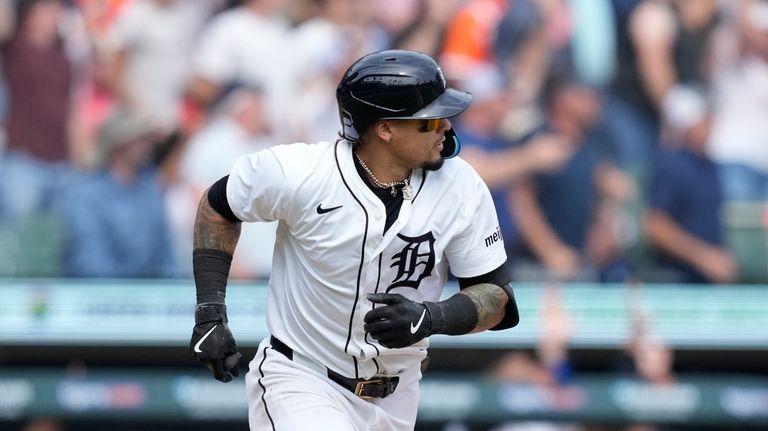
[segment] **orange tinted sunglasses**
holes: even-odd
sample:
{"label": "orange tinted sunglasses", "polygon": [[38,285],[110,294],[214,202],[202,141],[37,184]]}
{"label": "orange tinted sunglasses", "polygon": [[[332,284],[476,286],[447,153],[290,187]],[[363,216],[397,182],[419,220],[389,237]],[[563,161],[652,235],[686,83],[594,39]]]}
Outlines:
{"label": "orange tinted sunglasses", "polygon": [[429,119],[423,120],[422,126],[419,129],[420,132],[425,133],[434,131],[440,128],[442,124],[443,118],[437,118],[435,119]]}

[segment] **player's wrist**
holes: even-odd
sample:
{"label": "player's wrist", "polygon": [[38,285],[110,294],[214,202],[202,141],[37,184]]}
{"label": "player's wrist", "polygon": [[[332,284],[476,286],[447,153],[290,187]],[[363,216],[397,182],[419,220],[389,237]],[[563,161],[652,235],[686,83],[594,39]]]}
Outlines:
{"label": "player's wrist", "polygon": [[426,308],[430,318],[431,327],[430,325],[429,335],[436,334],[459,335],[465,334],[471,332],[477,325],[479,317],[477,308],[471,298],[466,295],[461,294],[457,294],[448,299],[437,303],[429,302],[423,302]]}
{"label": "player's wrist", "polygon": [[429,325],[427,336],[434,334],[439,334],[444,333],[445,329],[444,321],[444,317],[440,308],[436,303],[424,301],[423,305],[425,306],[428,319]]}
{"label": "player's wrist", "polygon": [[195,325],[199,325],[212,322],[227,322],[226,304],[216,302],[214,303],[202,303],[197,305],[195,309]]}

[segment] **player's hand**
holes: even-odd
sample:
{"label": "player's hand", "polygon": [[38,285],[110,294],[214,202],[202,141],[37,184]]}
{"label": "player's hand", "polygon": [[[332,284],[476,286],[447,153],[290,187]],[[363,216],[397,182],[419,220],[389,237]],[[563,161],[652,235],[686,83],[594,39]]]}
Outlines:
{"label": "player's hand", "polygon": [[237,350],[235,340],[227,324],[226,308],[224,304],[209,303],[197,305],[195,312],[195,324],[190,343],[190,348],[192,355],[213,371],[214,376],[218,381],[228,382],[239,375],[239,360],[242,356]]}
{"label": "player's hand", "polygon": [[412,301],[399,294],[377,293],[367,295],[368,300],[377,304],[384,304],[384,306],[377,307],[367,313],[364,318],[366,331],[382,345],[388,348],[400,348],[409,346],[430,335],[432,323],[430,313],[425,304]]}

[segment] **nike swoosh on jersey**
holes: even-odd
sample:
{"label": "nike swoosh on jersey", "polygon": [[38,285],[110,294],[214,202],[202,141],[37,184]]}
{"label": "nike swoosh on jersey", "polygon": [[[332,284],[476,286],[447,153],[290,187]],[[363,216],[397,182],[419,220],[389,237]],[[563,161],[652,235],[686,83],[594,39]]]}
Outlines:
{"label": "nike swoosh on jersey", "polygon": [[322,208],[322,204],[318,204],[316,210],[318,214],[325,214],[338,209],[342,207],[344,205],[340,205],[335,207],[326,208]]}
{"label": "nike swoosh on jersey", "polygon": [[426,312],[426,308],[425,308],[416,324],[411,323],[410,330],[411,334],[415,334],[423,322]]}
{"label": "nike swoosh on jersey", "polygon": [[202,351],[200,348],[201,345],[210,334],[215,330],[218,325],[219,324],[215,324],[209,331],[203,335],[199,341],[195,344],[194,348],[194,352],[198,353],[202,353]]}

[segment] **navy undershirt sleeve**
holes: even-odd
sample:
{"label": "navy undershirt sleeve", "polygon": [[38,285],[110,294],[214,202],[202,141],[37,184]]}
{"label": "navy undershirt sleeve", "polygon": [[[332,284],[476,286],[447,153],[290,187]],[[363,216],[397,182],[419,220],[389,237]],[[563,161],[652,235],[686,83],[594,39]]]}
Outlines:
{"label": "navy undershirt sleeve", "polygon": [[479,276],[467,278],[458,278],[459,289],[463,289],[476,284],[487,283],[497,285],[502,288],[507,295],[509,299],[506,307],[505,314],[501,322],[489,330],[500,330],[510,328],[516,326],[519,322],[519,313],[514,294],[506,268],[506,264],[502,264],[501,266],[485,274]]}
{"label": "navy undershirt sleeve", "polygon": [[232,223],[242,222],[232,211],[227,199],[226,189],[229,175],[227,175],[220,179],[211,186],[208,192],[208,201],[210,206],[223,217],[229,221],[234,222]]}

